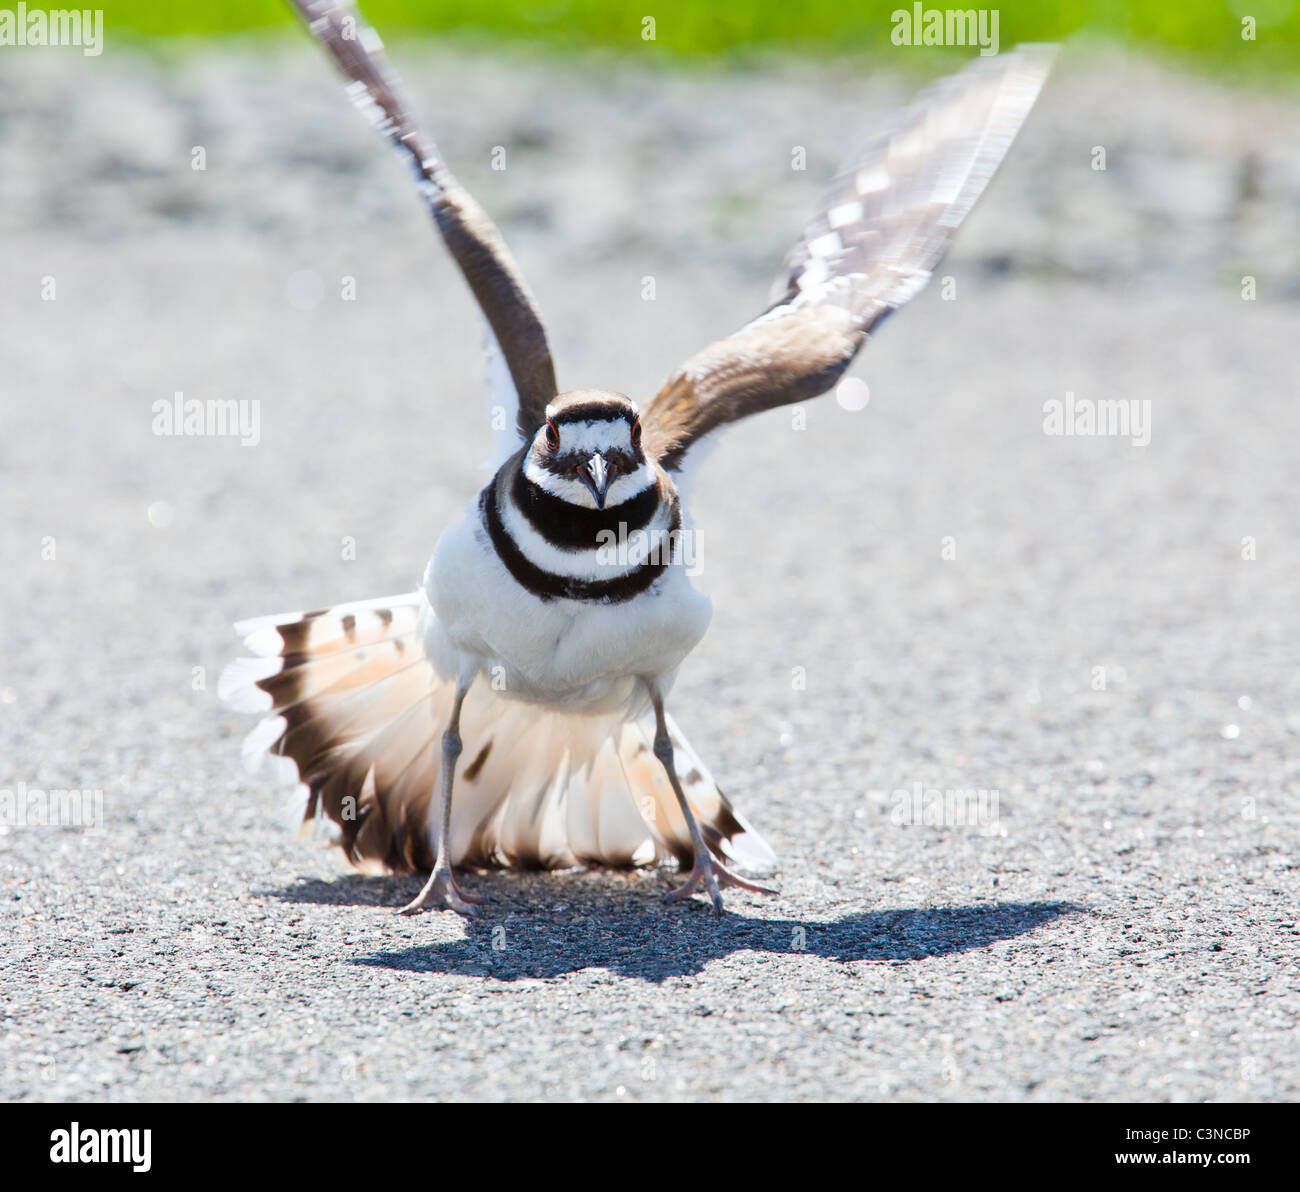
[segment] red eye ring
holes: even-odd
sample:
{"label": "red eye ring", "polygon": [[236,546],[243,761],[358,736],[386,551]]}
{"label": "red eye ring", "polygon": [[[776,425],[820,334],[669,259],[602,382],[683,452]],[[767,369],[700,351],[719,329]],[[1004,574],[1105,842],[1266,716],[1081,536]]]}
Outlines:
{"label": "red eye ring", "polygon": [[631,441],[634,447],[640,447],[642,436],[642,429],[640,419],[635,417],[631,430]]}
{"label": "red eye ring", "polygon": [[548,420],[545,425],[546,431],[546,445],[551,452],[558,451],[560,444],[560,439],[558,429],[552,421]]}

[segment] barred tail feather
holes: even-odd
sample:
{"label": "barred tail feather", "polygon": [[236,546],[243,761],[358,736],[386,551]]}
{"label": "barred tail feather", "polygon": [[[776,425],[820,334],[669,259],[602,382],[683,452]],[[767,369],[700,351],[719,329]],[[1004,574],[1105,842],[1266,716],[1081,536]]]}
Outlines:
{"label": "barred tail feather", "polygon": [[[768,875],[776,871],[778,860],[772,849],[742,815],[733,808],[670,714],[665,714],[673,746],[676,772],[711,851],[723,861],[758,875]],[[640,723],[624,725],[619,753],[631,786],[640,793],[641,810],[653,830],[663,821],[657,832],[662,849],[689,866],[691,859],[689,831],[663,768],[653,753],[653,725]]]}
{"label": "barred tail feather", "polygon": [[[335,824],[337,841],[351,862],[364,869],[406,873],[431,869],[437,846],[440,737],[450,714],[455,685],[438,677],[424,650],[424,630],[432,613],[421,591],[409,595],[242,622],[236,627],[253,656],[230,663],[219,680],[218,693],[233,709],[266,714],[244,743],[244,759],[252,766],[271,755],[295,772],[304,822],[322,819]],[[453,864],[485,868],[548,869],[580,865],[637,866],[673,858],[691,864],[690,835],[666,775],[652,750],[653,724],[607,716],[588,717],[546,710],[506,699],[481,680],[472,687],[461,710],[461,739],[449,844]],[[722,860],[760,874],[773,871],[777,860],[769,847],[732,808],[675,724],[670,721],[678,773],[711,850]]]}

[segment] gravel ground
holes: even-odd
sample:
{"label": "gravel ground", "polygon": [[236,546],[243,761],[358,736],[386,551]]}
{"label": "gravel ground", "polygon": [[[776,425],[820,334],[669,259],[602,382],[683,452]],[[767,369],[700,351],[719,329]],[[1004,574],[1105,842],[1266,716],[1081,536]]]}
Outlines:
{"label": "gravel ground", "polygon": [[[0,101],[0,257],[3,273],[0,787],[102,789],[99,828],[0,827],[0,1095],[8,1099],[780,1098],[1237,1100],[1297,1097],[1297,648],[1294,339],[1300,289],[1298,97],[1242,94],[1125,58],[1066,59],[1012,160],[941,272],[956,279],[954,302],[933,286],[868,349],[856,369],[872,399],[856,413],[828,400],[739,427],[711,459],[695,498],[715,623],[681,678],[671,706],[715,774],[783,856],[778,898],[730,895],[728,916],[662,902],[669,873],[471,877],[497,900],[481,921],[392,915],[421,882],[352,876],[332,852],[284,832],[269,785],[238,768],[243,722],[214,696],[236,617],[409,590],[438,534],[477,488],[486,447],[475,314],[392,159],[342,101],[321,57],[306,41],[196,54],[168,66],[120,53],[18,55]],[[397,55],[451,162],[502,222],[549,318],[563,386],[603,385],[646,397],[679,359],[758,310],[788,237],[846,147],[917,82],[914,70],[762,63],[733,74],[407,48]],[[259,401],[258,444],[153,434],[153,403],[175,393]],[[1043,403],[1065,395],[1150,401],[1151,442],[1044,435]],[[973,825],[899,822],[898,789],[996,791],[996,813]]]}

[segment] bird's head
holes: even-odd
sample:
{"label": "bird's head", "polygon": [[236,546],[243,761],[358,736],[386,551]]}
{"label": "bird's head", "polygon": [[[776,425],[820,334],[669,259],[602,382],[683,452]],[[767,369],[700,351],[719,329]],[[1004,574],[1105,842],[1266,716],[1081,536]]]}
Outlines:
{"label": "bird's head", "polygon": [[599,509],[617,506],[643,490],[655,478],[641,445],[641,430],[637,405],[625,395],[609,391],[581,390],[558,395],[546,408],[546,420],[535,434],[523,465],[526,477],[552,495],[577,506]]}

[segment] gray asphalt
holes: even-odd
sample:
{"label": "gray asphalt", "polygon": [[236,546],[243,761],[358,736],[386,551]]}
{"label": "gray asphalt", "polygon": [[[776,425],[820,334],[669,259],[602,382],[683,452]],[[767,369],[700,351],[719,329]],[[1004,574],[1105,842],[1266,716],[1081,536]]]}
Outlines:
{"label": "gray asphalt", "polygon": [[[295,42],[151,62],[128,53],[15,55],[13,84],[0,92],[0,316],[6,333],[0,414],[0,787],[102,789],[102,824],[91,830],[11,822],[0,830],[0,1096],[9,1099],[1271,1099],[1297,1096],[1297,746],[1300,728],[1295,470],[1299,170],[1297,96],[1241,93],[1127,58],[1066,58],[1016,153],[940,274],[956,279],[955,301],[933,287],[888,325],[857,366],[871,402],[855,413],[829,399],[738,428],[710,460],[694,499],[715,623],[682,675],[671,708],[722,784],[783,857],[777,898],[733,894],[721,922],[703,905],[665,906],[670,873],[470,877],[467,886],[496,900],[482,921],[392,915],[420,880],[353,877],[335,855],[283,829],[271,788],[238,767],[244,723],[214,695],[237,617],[409,590],[439,532],[478,488],[486,449],[475,315],[394,161],[346,106],[313,46]],[[450,161],[502,222],[549,318],[563,386],[608,386],[645,398],[678,360],[759,310],[783,248],[838,157],[920,78],[916,67],[761,63],[736,73],[408,48],[397,56]],[[260,401],[260,442],[154,435],[153,403],[174,394]],[[1044,401],[1149,399],[1152,439],[1046,436]],[[996,790],[996,815],[974,825],[899,822],[897,790]]]}

